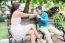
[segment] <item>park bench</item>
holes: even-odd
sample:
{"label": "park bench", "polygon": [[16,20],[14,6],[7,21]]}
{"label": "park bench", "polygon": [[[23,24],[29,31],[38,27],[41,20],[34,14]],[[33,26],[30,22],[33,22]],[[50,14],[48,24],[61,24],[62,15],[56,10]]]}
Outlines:
{"label": "park bench", "polygon": [[[9,38],[9,43],[12,43],[13,39],[13,37],[10,30],[10,21],[11,20],[7,19],[8,30]],[[35,23],[34,19],[30,20],[26,18],[22,18],[23,25],[24,24],[31,24],[29,23],[34,24],[35,24]],[[54,24],[54,20],[52,18],[51,20],[50,18],[49,23]],[[42,36],[41,35],[41,37],[42,37]],[[29,38],[29,37],[28,36],[28,38]],[[15,41],[16,43],[16,40]]]}
{"label": "park bench", "polygon": [[[24,24],[32,24],[36,25],[36,29],[38,25],[36,23],[34,19],[30,20],[27,18],[22,18],[23,25]],[[10,29],[10,20],[7,20],[7,25],[9,26],[8,30],[9,38],[9,43],[12,43],[12,37],[13,39]],[[49,19],[49,24],[51,24],[55,26],[56,23],[54,19]],[[30,41],[30,38],[31,37],[27,36],[27,40],[29,38]],[[42,35],[41,33],[41,37],[45,36],[43,35],[45,34]],[[16,43],[16,40],[15,41]]]}
{"label": "park bench", "polygon": [[55,23],[56,23],[54,19],[49,19],[48,23],[49,21],[49,24],[55,25]]}

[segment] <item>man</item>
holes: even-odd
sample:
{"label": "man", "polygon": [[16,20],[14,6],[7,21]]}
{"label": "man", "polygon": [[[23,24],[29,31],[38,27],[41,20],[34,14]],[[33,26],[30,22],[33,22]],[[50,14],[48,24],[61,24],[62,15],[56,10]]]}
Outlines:
{"label": "man", "polygon": [[[49,26],[49,23],[48,23],[48,14],[45,12],[42,11],[42,7],[41,6],[39,6],[36,8],[37,16],[36,17],[39,26],[40,28],[39,30],[44,33],[48,41],[48,43],[53,43],[52,39],[51,39],[51,34],[49,33],[52,32],[58,35],[62,35],[60,31],[56,29],[55,27]],[[50,31],[50,32],[49,31]]]}

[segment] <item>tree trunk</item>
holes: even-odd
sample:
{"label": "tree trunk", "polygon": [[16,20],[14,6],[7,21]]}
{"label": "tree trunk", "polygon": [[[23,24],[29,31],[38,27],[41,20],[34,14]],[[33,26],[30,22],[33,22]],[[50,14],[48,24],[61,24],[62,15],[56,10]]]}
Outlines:
{"label": "tree trunk", "polygon": [[30,1],[32,0],[27,0],[26,3],[25,7],[23,12],[26,13],[28,13],[29,9]]}

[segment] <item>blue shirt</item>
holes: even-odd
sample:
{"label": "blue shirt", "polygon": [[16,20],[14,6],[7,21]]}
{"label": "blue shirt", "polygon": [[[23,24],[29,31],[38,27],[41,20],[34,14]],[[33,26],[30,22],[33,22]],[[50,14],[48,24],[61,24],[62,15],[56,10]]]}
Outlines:
{"label": "blue shirt", "polygon": [[45,12],[43,12],[40,14],[41,18],[36,18],[37,20],[37,24],[38,22],[39,27],[44,26],[48,26],[48,14]]}

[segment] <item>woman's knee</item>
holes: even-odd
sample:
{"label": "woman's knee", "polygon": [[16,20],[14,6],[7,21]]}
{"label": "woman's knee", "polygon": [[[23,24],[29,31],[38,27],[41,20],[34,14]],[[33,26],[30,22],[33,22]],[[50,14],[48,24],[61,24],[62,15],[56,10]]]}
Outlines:
{"label": "woman's knee", "polygon": [[31,35],[35,34],[34,33],[34,30],[30,30],[29,33]]}

